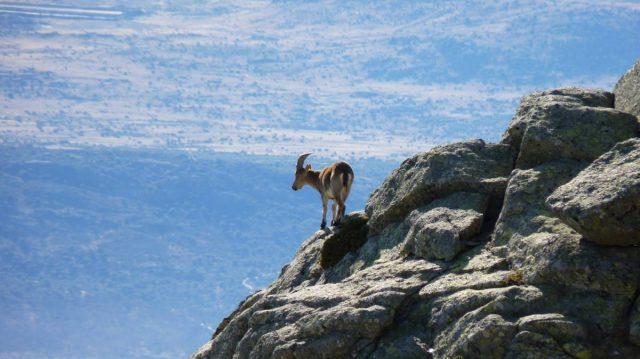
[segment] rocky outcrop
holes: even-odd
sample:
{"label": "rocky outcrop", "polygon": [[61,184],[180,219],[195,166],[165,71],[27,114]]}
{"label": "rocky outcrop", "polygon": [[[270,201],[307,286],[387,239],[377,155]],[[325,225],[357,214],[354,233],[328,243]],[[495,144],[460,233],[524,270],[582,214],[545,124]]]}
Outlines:
{"label": "rocky outcrop", "polygon": [[615,100],[615,108],[619,110],[633,114],[640,117],[640,59],[618,82],[614,88]]}
{"label": "rocky outcrop", "polygon": [[569,88],[535,93],[524,97],[516,114],[503,138],[503,143],[507,143],[519,149],[516,167],[526,169],[557,159],[570,159],[580,161],[592,161],[618,142],[636,136],[638,132],[638,121],[633,115],[613,109],[613,94],[604,91]]}
{"label": "rocky outcrop", "polygon": [[532,94],[524,98],[500,144],[488,144],[478,140],[438,147],[404,161],[371,196],[364,212],[350,214],[342,228],[318,231],[306,241],[273,284],[249,297],[221,324],[211,340],[193,354],[192,358],[458,358],[563,358],[640,357],[640,306],[638,297],[640,276],[640,248],[637,244],[640,170],[637,117],[611,107],[619,100],[607,91],[570,88]]}
{"label": "rocky outcrop", "polygon": [[495,196],[501,196],[511,169],[514,153],[509,146],[501,144],[486,144],[482,139],[437,147],[428,152],[419,154],[404,161],[399,168],[395,169],[379,188],[372,193],[364,209],[370,218],[369,224],[371,233],[378,233],[388,224],[395,221],[402,221],[406,215],[414,209],[427,204],[436,199],[461,191],[470,191]]}

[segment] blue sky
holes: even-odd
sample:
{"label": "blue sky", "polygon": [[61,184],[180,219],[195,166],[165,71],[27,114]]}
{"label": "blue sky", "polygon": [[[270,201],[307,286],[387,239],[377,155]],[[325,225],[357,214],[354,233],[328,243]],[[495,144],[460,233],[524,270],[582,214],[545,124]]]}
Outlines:
{"label": "blue sky", "polygon": [[[401,1],[381,2],[359,1],[199,1],[195,3],[162,1],[64,1],[59,3],[72,8],[55,9],[44,7],[0,7],[3,22],[15,23],[16,12],[43,14],[15,32],[4,31],[0,65],[4,90],[0,101],[3,111],[0,135],[4,140],[35,141],[54,146],[97,145],[147,147],[172,147],[286,156],[309,150],[329,156],[400,158],[440,143],[469,138],[499,139],[521,96],[531,91],[569,85],[609,88],[640,55],[640,3],[636,1]],[[66,16],[87,16],[82,19],[61,19],[66,10]]]}

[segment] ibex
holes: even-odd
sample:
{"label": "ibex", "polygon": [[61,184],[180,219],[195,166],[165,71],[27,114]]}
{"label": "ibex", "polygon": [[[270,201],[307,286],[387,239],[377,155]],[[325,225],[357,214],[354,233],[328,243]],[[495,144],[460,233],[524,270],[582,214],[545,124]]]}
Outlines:
{"label": "ibex", "polygon": [[321,195],[323,209],[322,216],[321,229],[326,228],[326,216],[328,200],[333,200],[331,226],[339,226],[345,214],[345,203],[349,194],[354,177],[354,173],[350,165],[344,161],[337,162],[319,171],[313,171],[310,164],[304,167],[304,161],[311,153],[306,153],[299,156],[297,162],[294,181],[292,187],[294,191],[300,189],[305,185],[309,185],[316,189]]}

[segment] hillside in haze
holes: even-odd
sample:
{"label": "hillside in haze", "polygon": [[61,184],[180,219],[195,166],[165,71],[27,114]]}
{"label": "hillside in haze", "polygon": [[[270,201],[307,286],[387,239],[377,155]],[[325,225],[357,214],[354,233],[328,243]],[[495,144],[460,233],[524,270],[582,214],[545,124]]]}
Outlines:
{"label": "hillside in haze", "polygon": [[[2,285],[0,291],[0,334],[1,357],[9,354],[60,357],[186,356],[189,347],[205,340],[217,324],[239,299],[273,280],[300,242],[298,238],[319,228],[321,209],[319,197],[309,189],[293,192],[291,188],[295,158],[278,158],[157,151],[89,149],[53,152],[31,147],[2,147],[0,162],[0,254]],[[352,162],[360,177],[348,203],[351,209],[363,208],[367,192],[377,185],[393,163],[370,160]],[[310,162],[321,164],[323,160],[310,158]],[[103,346],[104,338],[109,338],[109,347]]]}
{"label": "hillside in haze", "polygon": [[640,42],[636,32],[640,22],[640,6],[633,2],[608,1],[478,2],[472,1],[398,2],[272,1],[62,1],[43,7],[41,2],[0,3],[0,107],[3,124],[0,133],[4,141],[41,143],[54,146],[91,145],[149,147],[201,148],[219,151],[291,156],[308,150],[328,156],[383,157],[404,158],[419,148],[472,137],[497,140],[522,95],[532,90],[565,85],[609,88],[636,57]]}

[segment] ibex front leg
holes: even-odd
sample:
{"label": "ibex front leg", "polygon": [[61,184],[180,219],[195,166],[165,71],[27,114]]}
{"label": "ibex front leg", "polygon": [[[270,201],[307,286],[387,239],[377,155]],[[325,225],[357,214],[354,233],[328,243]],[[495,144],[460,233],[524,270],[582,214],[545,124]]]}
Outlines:
{"label": "ibex front leg", "polygon": [[327,205],[328,199],[324,196],[322,196],[322,202],[323,208],[322,217],[322,221],[320,227],[321,229],[325,229],[326,227],[326,221]]}

